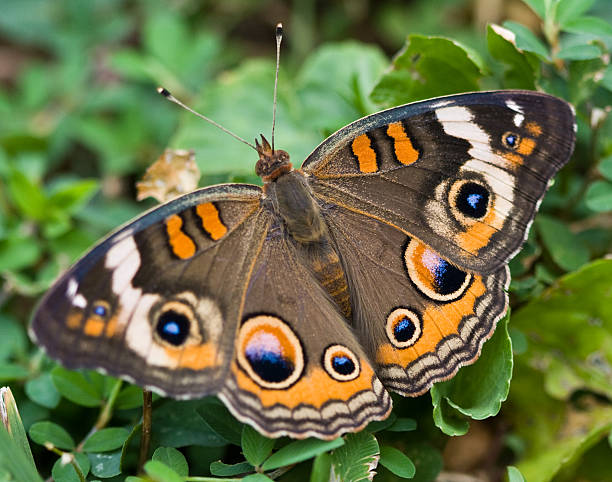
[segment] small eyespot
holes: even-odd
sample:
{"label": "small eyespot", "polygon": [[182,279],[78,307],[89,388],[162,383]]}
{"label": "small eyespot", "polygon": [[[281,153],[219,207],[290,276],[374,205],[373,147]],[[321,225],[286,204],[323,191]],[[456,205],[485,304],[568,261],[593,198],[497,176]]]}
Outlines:
{"label": "small eyespot", "polygon": [[168,310],[160,314],[156,327],[157,333],[162,340],[174,346],[180,346],[184,344],[190,332],[190,327],[191,323],[188,317],[173,310]]}
{"label": "small eyespot", "polygon": [[386,325],[386,332],[389,339],[394,346],[401,349],[413,346],[418,340],[422,333],[422,322],[420,316],[416,311],[406,308],[397,308],[388,315]]}
{"label": "small eyespot", "polygon": [[461,214],[470,218],[478,219],[483,217],[487,214],[490,195],[488,190],[483,186],[474,182],[465,182],[460,187],[457,192],[454,202],[456,207]]}
{"label": "small eyespot", "polygon": [[511,132],[506,132],[502,137],[502,142],[504,146],[510,149],[517,149],[520,143],[520,137],[518,134]]}
{"label": "small eyespot", "polygon": [[338,381],[348,381],[353,380],[359,376],[360,370],[360,366],[359,361],[355,354],[350,350],[342,345],[336,344],[328,347],[325,351],[323,357],[323,365],[327,373],[334,379]]}
{"label": "small eyespot", "polygon": [[107,318],[110,313],[110,306],[106,301],[102,300],[95,301],[92,307],[92,314],[101,318]]}

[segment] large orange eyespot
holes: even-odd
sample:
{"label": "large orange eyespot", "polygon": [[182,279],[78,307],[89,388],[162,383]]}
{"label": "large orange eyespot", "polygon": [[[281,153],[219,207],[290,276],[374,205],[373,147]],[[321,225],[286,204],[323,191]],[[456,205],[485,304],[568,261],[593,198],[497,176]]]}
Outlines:
{"label": "large orange eyespot", "polygon": [[241,327],[238,339],[238,348],[237,357],[239,365],[257,384],[264,388],[275,389],[284,389],[290,386],[298,380],[304,370],[304,357],[301,343],[291,328],[278,317],[267,315],[259,315],[246,320]]}

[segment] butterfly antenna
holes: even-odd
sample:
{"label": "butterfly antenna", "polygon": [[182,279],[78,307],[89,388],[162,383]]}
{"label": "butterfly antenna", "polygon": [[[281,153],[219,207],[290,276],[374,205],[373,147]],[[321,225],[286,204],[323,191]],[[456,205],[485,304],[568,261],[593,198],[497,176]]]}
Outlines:
{"label": "butterfly antenna", "polygon": [[197,112],[184,104],[176,98],[166,89],[162,87],[158,87],[156,91],[170,101],[176,104],[200,118],[206,121],[215,126],[224,132],[230,135],[236,139],[252,148],[257,151],[257,148],[252,144],[247,141],[219,124],[211,119]]}
{"label": "butterfly antenna", "polygon": [[273,106],[273,119],[272,124],[271,143],[272,151],[274,151],[274,145],[275,127],[276,119],[277,97],[277,90],[279,69],[280,55],[280,48],[283,35],[283,30],[282,23],[278,23],[276,26],[276,60],[275,79],[274,83]]}

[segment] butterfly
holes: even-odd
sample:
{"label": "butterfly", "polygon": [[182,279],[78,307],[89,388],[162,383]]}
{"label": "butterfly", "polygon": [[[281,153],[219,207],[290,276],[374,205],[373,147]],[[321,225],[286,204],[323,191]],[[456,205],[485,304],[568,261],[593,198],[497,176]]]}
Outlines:
{"label": "butterfly", "polygon": [[422,395],[436,382],[451,378],[461,366],[473,363],[508,307],[509,260],[518,252],[553,175],[569,160],[575,141],[574,111],[569,104],[550,95],[526,91],[495,91],[448,96],[388,109],[355,121],[325,139],[296,170],[285,151],[273,149],[264,137],[255,143],[259,157],[255,169],[264,185],[224,184],[199,189],[153,209],[109,235],[59,278],[41,301],[31,323],[31,336],[54,358],[70,368],[96,368],[180,400],[217,394],[236,417],[268,436],[333,438],[389,416],[392,405],[389,390],[408,397]]}

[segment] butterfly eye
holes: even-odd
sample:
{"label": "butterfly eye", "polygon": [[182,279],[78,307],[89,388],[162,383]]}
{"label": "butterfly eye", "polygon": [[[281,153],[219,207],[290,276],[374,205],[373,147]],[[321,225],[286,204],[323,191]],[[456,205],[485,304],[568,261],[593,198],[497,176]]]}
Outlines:
{"label": "butterfly eye", "polygon": [[157,333],[162,340],[172,345],[177,346],[183,345],[187,338],[190,332],[190,321],[186,315],[177,312],[173,310],[168,310],[160,314],[156,327]]}
{"label": "butterfly eye", "polygon": [[341,345],[332,345],[325,350],[323,358],[323,366],[329,375],[336,380],[341,381],[349,381],[358,377],[360,370],[359,361],[352,351]]}
{"label": "butterfly eye", "polygon": [[502,142],[504,146],[511,149],[515,149],[519,147],[520,141],[520,137],[518,134],[511,132],[506,132],[502,137]]}
{"label": "butterfly eye", "polygon": [[387,336],[393,345],[398,348],[406,348],[416,344],[422,333],[422,322],[420,316],[413,310],[406,308],[397,308],[388,315],[386,325],[386,330]]}

